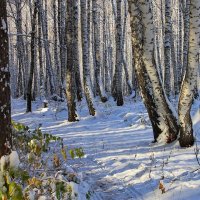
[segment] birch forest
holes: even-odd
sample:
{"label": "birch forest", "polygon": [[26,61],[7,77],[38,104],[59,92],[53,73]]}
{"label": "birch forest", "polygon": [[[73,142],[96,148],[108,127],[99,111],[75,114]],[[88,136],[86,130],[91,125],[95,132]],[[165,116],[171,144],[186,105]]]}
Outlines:
{"label": "birch forest", "polygon": [[[200,40],[200,0],[0,0],[0,162],[0,200],[43,199],[111,200],[148,199],[199,199],[198,187],[200,186],[200,176],[196,177],[199,172],[200,160],[199,156],[200,104],[199,98],[200,74],[199,50]],[[186,181],[184,173],[190,173],[189,185],[195,182],[194,186],[182,187],[181,184]],[[188,169],[188,163],[191,158],[192,168]],[[130,156],[129,162],[122,156]],[[147,157],[139,161],[139,155]],[[85,174],[84,178],[80,178],[79,173]],[[183,169],[183,174],[178,173],[179,169]],[[147,187],[149,180],[152,187]],[[177,164],[173,159],[177,156]],[[140,170],[141,165],[146,169]],[[128,153],[123,153],[126,148]],[[170,184],[174,183],[174,189]]]}

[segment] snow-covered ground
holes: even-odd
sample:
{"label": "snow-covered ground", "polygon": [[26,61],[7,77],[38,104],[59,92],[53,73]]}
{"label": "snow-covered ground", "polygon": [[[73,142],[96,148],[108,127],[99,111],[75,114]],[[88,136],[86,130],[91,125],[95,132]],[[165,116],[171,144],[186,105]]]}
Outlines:
{"label": "snow-covered ground", "polygon": [[[42,101],[33,102],[33,113],[25,113],[26,102],[22,100],[12,100],[12,116],[15,121],[23,123],[32,128],[36,127],[42,123],[42,130],[64,138],[66,144],[70,147],[83,147],[86,155],[83,159],[70,160],[69,163],[74,167],[77,172],[82,174],[83,179],[91,186],[91,190],[95,192],[91,194],[91,199],[96,200],[129,200],[133,199],[154,200],[183,200],[185,199],[196,200],[200,199],[200,172],[195,153],[196,145],[187,149],[180,149],[178,142],[169,145],[157,144],[152,144],[153,136],[146,110],[141,102],[137,102],[127,99],[123,107],[117,107],[114,102],[110,100],[104,104],[97,101],[98,111],[97,116],[93,117],[88,115],[86,103],[82,102],[77,108],[80,121],[72,123],[67,122],[67,113],[65,103],[51,102],[48,108],[43,108]],[[198,144],[199,141],[197,136],[200,131],[200,117],[199,104],[197,101],[192,109],[194,126]],[[159,187],[160,180],[165,188],[165,192],[163,195]]]}

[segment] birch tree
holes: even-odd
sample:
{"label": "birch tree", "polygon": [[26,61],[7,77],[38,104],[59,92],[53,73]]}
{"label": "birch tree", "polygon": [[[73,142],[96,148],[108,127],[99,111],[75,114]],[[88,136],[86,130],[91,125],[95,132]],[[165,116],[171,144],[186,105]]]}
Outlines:
{"label": "birch tree", "polygon": [[81,0],[81,24],[82,42],[82,53],[83,53],[82,57],[83,61],[83,76],[84,90],[88,107],[90,115],[94,116],[95,115],[94,98],[92,90],[91,78],[90,73],[89,59],[88,36],[88,23],[89,25],[88,19],[87,0]]}
{"label": "birch tree", "polygon": [[184,22],[184,33],[183,50],[183,60],[182,77],[182,81],[186,70],[186,68],[188,64],[188,57],[189,41],[189,36],[190,20],[190,0],[185,0],[183,3],[184,11],[183,15],[184,14],[183,18]]}
{"label": "birch tree", "polygon": [[68,121],[72,122],[77,120],[76,108],[76,104],[75,99],[76,99],[75,94],[76,89],[75,86],[75,73],[74,60],[74,56],[73,39],[74,35],[73,22],[73,13],[74,5],[77,3],[73,0],[67,0],[67,16],[66,25],[67,43],[67,62],[66,81],[66,92],[68,111]]}
{"label": "birch tree", "polygon": [[[154,29],[150,1],[146,0],[129,0],[129,9],[131,16],[132,38],[133,46],[135,41],[136,43],[134,51],[138,52],[137,55],[138,62],[136,66],[137,75],[139,84],[142,91],[143,98],[147,108],[150,118],[152,125],[154,127],[154,137],[155,141],[162,140],[169,143],[173,141],[177,138],[178,132],[178,122],[171,108],[164,91],[156,68],[154,57]],[[141,27],[137,34],[133,32],[136,28]],[[142,77],[145,77],[144,81],[140,81]]]}
{"label": "birch tree", "polygon": [[44,97],[45,92],[44,91],[44,71],[43,58],[43,54],[42,39],[42,24],[41,26],[42,19],[41,12],[38,12],[38,51],[39,67],[39,75],[40,79],[39,77],[40,83],[39,81],[40,89],[40,97]]}
{"label": "birch tree", "polygon": [[116,99],[117,103],[118,106],[122,106],[124,102],[123,100],[122,87],[122,51],[123,53],[122,44],[122,11],[121,9],[122,5],[122,1],[120,0],[118,1],[117,2],[117,7],[116,24],[116,61],[115,72],[112,89],[113,90],[115,90],[111,92],[114,94],[114,98]]}
{"label": "birch tree", "polygon": [[163,83],[162,63],[161,58],[161,54],[160,47],[162,46],[159,36],[159,19],[157,11],[157,3],[155,2],[153,3],[152,4],[152,9],[154,22],[154,26],[155,30],[154,29],[155,35],[155,49],[154,47],[155,51],[157,64],[157,66],[159,73],[160,77]]}
{"label": "birch tree", "polygon": [[171,53],[171,48],[173,44],[172,43],[171,36],[172,38],[172,29],[171,12],[171,0],[165,0],[165,30],[164,47],[164,61],[165,65],[164,72],[164,85],[167,96],[170,96],[171,88]]}
{"label": "birch tree", "polygon": [[200,18],[200,1],[198,0],[190,0],[190,21],[189,36],[188,57],[188,61],[184,78],[182,85],[180,98],[179,101],[178,111],[180,124],[180,136],[179,140],[181,148],[182,147],[187,147],[192,146],[194,142],[193,131],[192,121],[190,113],[192,104],[194,99],[197,76],[198,62],[199,47],[200,25],[199,16]]}
{"label": "birch tree", "polygon": [[79,18],[80,10],[79,1],[77,0],[75,0],[74,5],[73,23],[74,29],[73,45],[74,51],[74,65],[76,86],[76,90],[77,100],[80,101],[82,100],[82,86],[81,82],[80,67],[80,57],[79,40]]}
{"label": "birch tree", "polygon": [[179,18],[178,20],[179,24],[178,28],[179,32],[178,36],[179,36],[178,50],[177,67],[177,80],[178,88],[178,92],[180,91],[181,83],[182,80],[181,73],[183,66],[183,55],[182,57],[183,51],[183,36],[181,35],[183,35],[182,31],[183,33],[183,5],[182,0],[178,0],[178,4],[179,8],[178,13],[179,11]]}
{"label": "birch tree", "polygon": [[100,14],[99,7],[97,1],[98,0],[93,0],[92,3],[93,14],[94,38],[94,52],[95,70],[95,77],[97,92],[100,97],[102,102],[106,102],[107,101],[107,97],[105,93],[105,91],[103,85],[101,74],[102,68],[102,56],[100,39],[100,23],[101,25],[100,18]]}
{"label": "birch tree", "polygon": [[131,94],[132,92],[132,87],[129,75],[127,62],[125,56],[125,45],[126,41],[125,40],[127,39],[126,34],[128,13],[127,2],[127,0],[124,0],[124,13],[123,26],[122,31],[123,29],[121,45],[122,45],[122,61],[124,68],[126,82],[128,89],[128,93]]}
{"label": "birch tree", "polygon": [[[162,91],[162,86],[159,82],[158,75],[156,75],[156,69],[152,60],[153,57],[152,54],[153,29],[151,20],[152,20],[149,4],[149,1],[145,0],[141,1],[135,0],[129,0],[129,9],[131,13],[132,17],[132,33],[133,45],[135,41],[135,50],[138,54],[137,61],[140,61],[139,66],[137,66],[137,74],[141,74],[144,76],[140,76],[140,80],[146,81],[145,83],[142,81],[139,82],[142,93],[152,124],[154,130],[155,123],[161,130],[161,124],[165,126],[165,130],[169,130],[171,134],[173,130],[174,135],[170,135],[174,138],[166,137],[171,139],[170,142],[174,140],[180,131],[180,136],[179,141],[181,147],[188,147],[193,145],[194,141],[193,133],[192,122],[190,114],[191,108],[194,98],[196,85],[199,47],[200,21],[199,23],[200,9],[200,2],[196,0],[190,0],[190,18],[188,50],[188,63],[182,85],[178,108],[178,113],[179,121],[177,122],[175,115],[172,111],[170,107],[166,97],[164,91]],[[133,28],[137,25],[139,28],[139,33],[136,34],[136,28]],[[148,76],[142,79],[145,75],[146,71]],[[147,101],[147,94],[150,94],[149,98]],[[154,123],[156,118],[158,121]],[[178,125],[178,124],[180,124],[180,130]],[[170,116],[170,119],[166,116]],[[149,82],[147,81],[149,77]],[[155,137],[155,131],[154,134]]]}
{"label": "birch tree", "polygon": [[45,0],[45,10],[44,12],[42,1],[43,3],[43,0],[39,0],[38,7],[39,7],[38,10],[40,13],[42,21],[41,20],[43,36],[44,40],[44,46],[46,58],[46,68],[47,74],[49,78],[50,90],[51,95],[54,95],[56,90],[55,85],[55,79],[52,66],[51,56],[49,46],[48,31],[47,14],[47,1]]}
{"label": "birch tree", "polygon": [[34,10],[32,19],[32,23],[31,38],[31,62],[29,78],[28,82],[27,91],[27,107],[26,112],[32,112],[32,107],[31,103],[32,99],[32,92],[33,78],[36,62],[35,58],[36,54],[36,36],[36,32],[37,10],[37,0],[34,0]]}
{"label": "birch tree", "polygon": [[64,95],[63,94],[64,89],[65,85],[65,81],[66,67],[66,37],[65,22],[66,4],[66,0],[58,0],[58,29],[60,52],[60,67],[61,73],[60,71],[61,77],[61,83],[60,96]]}
{"label": "birch tree", "polygon": [[[58,30],[57,25],[58,27],[57,20],[57,16],[56,1],[54,0],[52,0],[53,14],[53,22],[54,38],[54,69],[56,72],[56,87],[57,91],[59,91],[61,86],[61,79],[60,81],[61,75],[60,64],[59,60],[58,47]],[[59,95],[59,92],[58,93]]]}
{"label": "birch tree", "polygon": [[10,75],[8,67],[9,61],[9,56],[8,37],[7,16],[6,4],[6,0],[1,0],[0,3],[0,44],[1,48],[0,61],[0,89],[1,93],[0,98],[0,122],[1,120],[0,127],[0,138],[1,136],[0,143],[0,158],[4,155],[10,153],[11,145],[12,145],[12,141],[11,136],[12,138],[11,119],[11,113],[10,84]]}
{"label": "birch tree", "polygon": [[[29,70],[28,69],[28,66],[25,61],[25,48],[23,35],[22,24],[22,1],[20,0],[15,0],[16,14],[15,21],[17,32],[17,43],[18,69],[18,87],[17,96],[19,97],[22,95],[24,95],[24,99],[26,99],[26,81],[26,76],[25,71]],[[13,16],[15,16],[14,13]]]}

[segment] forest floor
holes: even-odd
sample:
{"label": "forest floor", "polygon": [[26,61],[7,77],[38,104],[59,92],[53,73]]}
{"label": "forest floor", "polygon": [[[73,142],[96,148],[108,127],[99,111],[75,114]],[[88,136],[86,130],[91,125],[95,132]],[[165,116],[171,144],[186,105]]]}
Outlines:
{"label": "forest floor", "polygon": [[[198,164],[195,152],[197,152],[200,133],[200,117],[199,102],[195,103],[192,109],[194,127],[197,143],[193,147],[185,149],[180,148],[178,142],[168,145],[150,143],[153,139],[153,134],[146,110],[143,104],[126,98],[124,107],[117,107],[113,101],[111,100],[103,104],[96,101],[98,112],[95,117],[89,116],[86,104],[84,101],[77,106],[80,121],[72,123],[67,122],[67,112],[65,103],[55,102],[49,102],[49,108],[43,108],[42,101],[33,102],[33,113],[25,113],[26,102],[20,99],[16,100],[12,100],[12,114],[13,120],[26,124],[31,128],[36,128],[40,123],[42,126],[42,131],[50,133],[62,137],[68,147],[83,147],[85,154],[84,158],[80,159],[70,160],[68,162],[77,172],[81,174],[83,181],[87,182],[92,190],[91,199],[97,200],[170,200],[199,199],[200,193],[200,167]],[[162,194],[161,189],[166,193]],[[162,180],[162,185],[158,184]]]}

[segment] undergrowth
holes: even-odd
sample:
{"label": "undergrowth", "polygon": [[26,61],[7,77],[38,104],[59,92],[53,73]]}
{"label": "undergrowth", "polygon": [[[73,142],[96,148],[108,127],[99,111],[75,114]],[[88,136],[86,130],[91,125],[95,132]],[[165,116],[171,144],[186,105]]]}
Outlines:
{"label": "undergrowth", "polygon": [[76,199],[78,195],[73,186],[80,183],[80,180],[77,174],[67,164],[68,159],[82,158],[84,155],[83,149],[81,148],[68,149],[68,147],[64,145],[62,138],[47,133],[43,133],[39,127],[32,131],[26,126],[20,123],[12,122],[13,130],[13,146],[11,154],[1,157],[0,184],[0,200],[34,200],[42,198],[59,200],[64,199]]}

